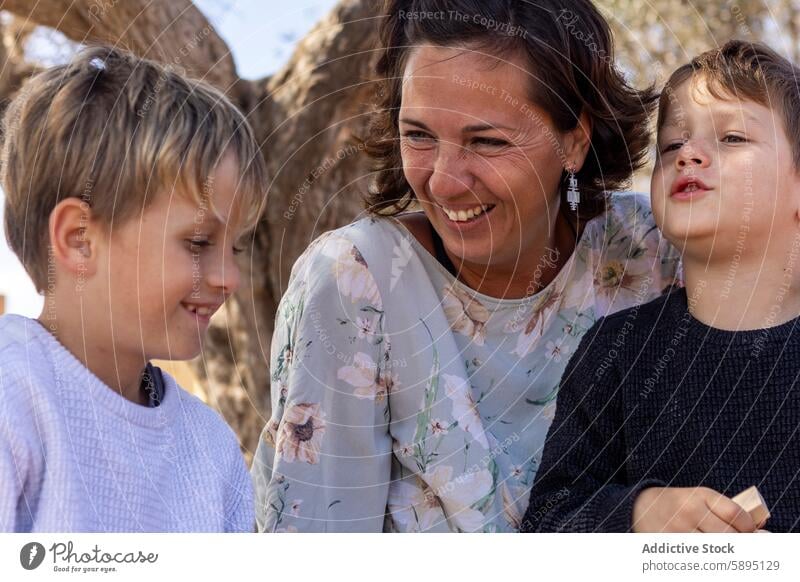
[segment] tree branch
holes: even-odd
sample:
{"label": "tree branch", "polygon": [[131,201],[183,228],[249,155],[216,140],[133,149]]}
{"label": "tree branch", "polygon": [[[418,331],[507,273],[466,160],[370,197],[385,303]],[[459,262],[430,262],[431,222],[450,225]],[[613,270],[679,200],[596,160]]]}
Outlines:
{"label": "tree branch", "polygon": [[182,67],[190,76],[203,79],[228,93],[235,88],[239,79],[230,50],[205,17],[190,0],[4,0],[0,7],[32,22],[58,30],[72,40],[81,43],[99,42],[123,47],[140,56]]}

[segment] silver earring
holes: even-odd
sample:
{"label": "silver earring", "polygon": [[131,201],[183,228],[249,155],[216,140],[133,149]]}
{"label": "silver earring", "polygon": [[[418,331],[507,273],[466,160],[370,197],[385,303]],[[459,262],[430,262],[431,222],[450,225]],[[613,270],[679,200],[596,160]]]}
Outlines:
{"label": "silver earring", "polygon": [[580,193],[578,189],[578,184],[574,169],[574,168],[569,170],[569,185],[567,193],[567,199],[570,205],[571,211],[576,211],[578,207],[580,200]]}

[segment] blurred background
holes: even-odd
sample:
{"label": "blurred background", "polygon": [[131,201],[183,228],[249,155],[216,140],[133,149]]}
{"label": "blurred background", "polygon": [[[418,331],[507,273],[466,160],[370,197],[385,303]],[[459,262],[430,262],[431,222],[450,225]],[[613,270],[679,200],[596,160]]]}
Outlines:
{"label": "blurred background", "polygon": [[[268,358],[274,313],[294,261],[313,238],[354,219],[361,211],[361,196],[370,181],[369,164],[353,140],[362,133],[374,99],[372,76],[381,0],[124,0],[4,0],[0,6],[0,61],[0,105],[5,106],[28,76],[45,66],[66,61],[83,42],[103,42],[122,46],[140,55],[182,66],[187,73],[216,85],[246,114],[260,142],[268,168],[268,209],[242,261],[244,287],[212,323],[204,353],[194,362],[170,365],[184,385],[221,411],[240,437],[244,453],[250,457],[270,409]],[[617,65],[636,86],[660,85],[677,65],[732,38],[763,41],[796,62],[800,53],[800,0],[706,1],[676,0],[598,0],[597,5],[615,30]],[[37,317],[42,302],[3,239],[0,243],[0,310]],[[647,169],[635,178],[632,188],[647,191]]]}

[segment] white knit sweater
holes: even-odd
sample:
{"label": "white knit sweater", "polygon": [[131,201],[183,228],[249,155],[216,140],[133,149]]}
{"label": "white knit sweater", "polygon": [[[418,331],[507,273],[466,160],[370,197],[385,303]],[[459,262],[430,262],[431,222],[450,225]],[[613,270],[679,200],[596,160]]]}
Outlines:
{"label": "white knit sweater", "polygon": [[19,531],[62,532],[191,532],[253,531],[255,521],[251,482],[234,433],[217,413],[179,387],[168,374],[164,374],[165,394],[159,407],[150,408],[128,401],[97,378],[37,321],[16,315],[0,316],[0,532]]}

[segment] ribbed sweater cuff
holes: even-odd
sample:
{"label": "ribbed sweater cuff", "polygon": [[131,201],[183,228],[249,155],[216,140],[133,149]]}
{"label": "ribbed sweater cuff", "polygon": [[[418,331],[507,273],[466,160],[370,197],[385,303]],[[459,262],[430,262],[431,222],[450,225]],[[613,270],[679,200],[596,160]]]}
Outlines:
{"label": "ribbed sweater cuff", "polygon": [[651,487],[662,487],[667,485],[663,482],[652,478],[628,487],[615,488],[604,496],[603,500],[599,502],[599,516],[597,532],[624,533],[632,531],[633,519],[633,506],[639,494],[645,489]]}

